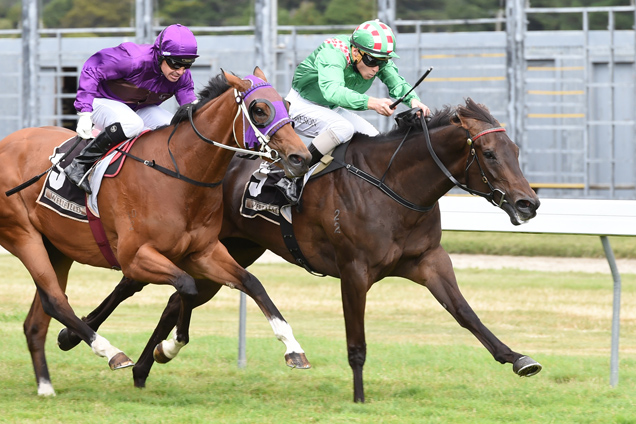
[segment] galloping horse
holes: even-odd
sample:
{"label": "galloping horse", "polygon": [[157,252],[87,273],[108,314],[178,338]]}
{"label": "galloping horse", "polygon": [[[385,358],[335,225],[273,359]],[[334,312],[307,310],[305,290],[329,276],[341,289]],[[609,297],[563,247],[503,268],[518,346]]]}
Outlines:
{"label": "galloping horse", "polygon": [[[146,283],[173,285],[180,297],[180,312],[174,337],[163,349],[164,360],[170,360],[173,351],[188,343],[188,327],[198,287],[226,285],[243,291],[254,299],[271,324],[277,337],[287,344],[286,358],[289,366],[308,367],[306,359],[289,326],[266,293],[260,281],[234,261],[218,238],[223,213],[221,184],[232,156],[244,139],[251,127],[261,144],[261,151],[256,153],[277,160],[290,177],[302,176],[308,170],[309,152],[292,128],[281,97],[266,80],[261,70],[256,68],[253,76],[242,79],[225,72],[210,80],[209,85],[201,92],[199,101],[179,110],[172,125],[142,135],[128,153],[141,161],[128,159],[117,177],[105,179],[99,191],[98,207],[107,240],[125,276]],[[44,341],[50,317],[55,318],[86,342],[97,355],[107,358],[112,369],[131,366],[131,360],[77,317],[64,294],[69,270],[74,261],[100,267],[110,267],[95,241],[87,223],[62,217],[53,211],[35,203],[44,183],[38,182],[11,196],[0,196],[0,244],[21,260],[36,284],[37,294],[23,326],[34,365],[39,395],[54,394],[44,356]],[[23,128],[0,141],[0,184],[5,192],[50,166],[49,157],[55,147],[76,134],[71,131],[55,127]],[[171,176],[156,170],[162,169]]]}
{"label": "galloping horse", "polygon": [[[426,287],[459,324],[473,333],[499,363],[513,363],[513,371],[520,376],[531,376],[541,371],[541,365],[529,357],[513,351],[492,334],[481,322],[459,290],[450,258],[440,244],[442,233],[438,199],[456,185],[474,194],[480,195],[507,212],[513,225],[517,225],[534,217],[540,202],[521,172],[518,162],[519,150],[486,107],[467,98],[466,104],[436,112],[428,124],[431,133],[407,125],[376,137],[355,134],[344,158],[346,166],[308,182],[302,195],[302,210],[293,209],[293,226],[297,242],[308,267],[315,272],[340,278],[349,363],[353,371],[354,401],[364,402],[362,371],[366,356],[364,320],[367,293],[373,284],[388,276],[403,277]],[[239,212],[245,184],[258,165],[235,157],[230,164],[224,186],[224,217],[220,238],[234,258],[243,266],[249,266],[268,249],[292,263],[299,264],[284,242],[279,226],[260,219],[243,218]],[[153,335],[133,370],[134,385],[143,388],[152,364],[154,347],[166,337],[176,321],[180,308],[177,295],[173,295]],[[109,298],[85,319],[91,327],[97,328],[121,301],[139,291],[145,284],[124,278]],[[201,286],[196,303],[201,304],[213,297],[216,291]],[[373,181],[382,190],[373,188],[368,181]]]}

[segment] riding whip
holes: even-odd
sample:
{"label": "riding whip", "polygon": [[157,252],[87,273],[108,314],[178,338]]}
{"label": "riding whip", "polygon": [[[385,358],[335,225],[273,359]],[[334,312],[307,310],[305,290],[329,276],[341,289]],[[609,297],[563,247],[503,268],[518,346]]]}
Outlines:
{"label": "riding whip", "polygon": [[409,95],[428,75],[431,71],[432,71],[433,67],[430,67],[420,78],[407,93],[390,105],[390,109],[395,109],[397,105],[403,101],[407,95]]}
{"label": "riding whip", "polygon": [[82,139],[82,138],[76,135],[76,139],[74,143],[68,151],[64,153],[62,157],[54,164],[45,171],[40,174],[17,186],[5,192],[5,195],[8,197],[30,186],[38,181],[39,179],[58,165],[73,151]]}

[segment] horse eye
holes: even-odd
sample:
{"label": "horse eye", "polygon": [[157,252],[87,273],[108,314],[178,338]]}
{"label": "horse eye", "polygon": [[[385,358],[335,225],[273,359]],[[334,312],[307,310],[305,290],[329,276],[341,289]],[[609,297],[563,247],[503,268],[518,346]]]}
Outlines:
{"label": "horse eye", "polygon": [[483,155],[486,159],[493,160],[496,158],[493,152],[488,150],[483,152]]}
{"label": "horse eye", "polygon": [[263,107],[259,106],[255,106],[252,111],[253,115],[257,118],[266,119],[269,115],[269,107],[266,105]]}
{"label": "horse eye", "polygon": [[258,99],[253,101],[252,101],[248,109],[249,111],[249,116],[251,120],[257,127],[262,128],[266,127],[270,123],[272,122],[275,117],[275,109],[271,102],[265,99]]}

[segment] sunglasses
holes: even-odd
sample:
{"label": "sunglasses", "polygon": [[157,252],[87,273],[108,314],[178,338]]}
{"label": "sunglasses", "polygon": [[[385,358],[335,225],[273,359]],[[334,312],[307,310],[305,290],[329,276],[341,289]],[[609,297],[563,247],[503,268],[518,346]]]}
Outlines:
{"label": "sunglasses", "polygon": [[174,70],[177,70],[181,68],[189,69],[192,65],[194,63],[194,59],[188,59],[187,58],[188,62],[184,62],[184,61],[169,57],[164,57],[165,60],[169,67]]}
{"label": "sunglasses", "polygon": [[368,67],[385,66],[383,65],[387,63],[388,59],[389,58],[378,58],[370,55],[364,52],[360,52],[362,53],[362,60],[364,64]]}

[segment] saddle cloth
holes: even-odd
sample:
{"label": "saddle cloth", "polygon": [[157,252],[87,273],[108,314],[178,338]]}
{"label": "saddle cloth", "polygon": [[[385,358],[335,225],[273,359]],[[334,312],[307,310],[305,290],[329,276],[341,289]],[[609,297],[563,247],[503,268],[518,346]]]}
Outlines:
{"label": "saddle cloth", "polygon": [[122,143],[115,147],[92,168],[89,180],[92,193],[87,199],[84,191],[67,179],[63,171],[88,143],[88,140],[81,139],[64,160],[58,163],[59,159],[74,146],[77,137],[72,137],[55,148],[49,159],[55,165],[47,175],[41,191],[36,202],[54,211],[60,215],[77,221],[88,222],[86,207],[88,206],[93,214],[98,218],[97,196],[103,177],[115,177],[121,169],[125,156],[118,150],[129,151],[137,138]]}

